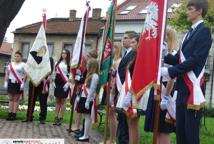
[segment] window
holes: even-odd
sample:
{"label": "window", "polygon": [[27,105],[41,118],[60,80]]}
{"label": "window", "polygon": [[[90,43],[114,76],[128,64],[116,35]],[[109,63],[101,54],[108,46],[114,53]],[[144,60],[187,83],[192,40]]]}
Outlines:
{"label": "window", "polygon": [[127,14],[131,11],[135,9],[137,7],[134,5],[130,5],[132,6],[129,6],[123,11],[118,14],[124,15]]}
{"label": "window", "polygon": [[21,49],[22,55],[23,60],[27,60],[29,52],[30,46],[31,45],[27,42],[23,42],[21,45]]}
{"label": "window", "polygon": [[85,44],[84,55],[86,56],[87,55],[89,50],[92,48],[91,45],[92,44]]}
{"label": "window", "polygon": [[147,14],[147,10],[145,9],[144,9],[140,11],[139,14]]}
{"label": "window", "polygon": [[63,48],[64,48],[70,52],[70,56],[72,54],[73,50],[73,44],[64,44]]}
{"label": "window", "polygon": [[130,5],[132,6],[128,6],[125,10],[130,11],[136,8],[136,6],[134,5]]}
{"label": "window", "polygon": [[54,44],[52,43],[47,43],[49,54],[50,58],[51,57],[53,56]]}

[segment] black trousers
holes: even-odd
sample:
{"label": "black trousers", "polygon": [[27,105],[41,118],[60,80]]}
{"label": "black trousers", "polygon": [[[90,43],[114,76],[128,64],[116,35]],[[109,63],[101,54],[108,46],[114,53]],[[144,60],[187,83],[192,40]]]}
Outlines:
{"label": "black trousers", "polygon": [[118,136],[118,140],[119,144],[129,144],[129,133],[128,129],[127,118],[125,114],[123,113],[118,113],[118,132],[117,130]]}
{"label": "black trousers", "polygon": [[200,143],[199,136],[200,124],[200,120],[202,115],[202,111],[200,109],[199,111],[187,109],[187,106],[188,105],[177,102],[176,105],[176,130],[177,144],[198,144]]}
{"label": "black trousers", "polygon": [[[47,115],[47,99],[49,94],[48,93],[44,94],[42,94],[43,82],[36,87],[34,87],[34,95],[32,100],[33,85],[30,81],[29,84],[29,93],[28,102],[27,119],[29,120],[33,120],[33,114],[35,106],[35,103],[38,99],[40,103],[40,111],[39,120],[45,120]],[[31,106],[31,110],[30,108]]]}

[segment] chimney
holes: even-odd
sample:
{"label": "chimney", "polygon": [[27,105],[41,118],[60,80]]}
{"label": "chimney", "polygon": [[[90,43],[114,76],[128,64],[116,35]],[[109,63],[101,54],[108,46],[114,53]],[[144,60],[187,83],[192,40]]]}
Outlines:
{"label": "chimney", "polygon": [[94,10],[93,8],[92,18],[95,19],[100,19],[101,17],[101,8],[95,8]]}
{"label": "chimney", "polygon": [[76,19],[76,10],[70,10],[69,21],[72,21]]}

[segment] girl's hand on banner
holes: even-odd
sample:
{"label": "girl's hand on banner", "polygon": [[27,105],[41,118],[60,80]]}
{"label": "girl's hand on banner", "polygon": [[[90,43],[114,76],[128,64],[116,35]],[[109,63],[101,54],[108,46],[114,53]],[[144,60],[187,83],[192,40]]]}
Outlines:
{"label": "girl's hand on banner", "polygon": [[85,107],[88,111],[89,109],[89,107],[90,101],[85,100],[87,101],[85,103]]}
{"label": "girl's hand on banner", "polygon": [[23,81],[20,86],[20,87],[21,92],[24,88],[25,83]]}
{"label": "girl's hand on banner", "polygon": [[132,95],[129,91],[125,97],[124,96],[124,101],[123,105],[126,109],[127,108],[131,106],[131,103]]}
{"label": "girl's hand on banner", "polygon": [[63,87],[64,91],[66,92],[70,86],[70,84],[71,83],[67,82],[66,83]]}
{"label": "girl's hand on banner", "polygon": [[164,96],[161,101],[160,106],[161,110],[166,110],[167,108],[167,107],[169,101],[169,97],[171,96]]}

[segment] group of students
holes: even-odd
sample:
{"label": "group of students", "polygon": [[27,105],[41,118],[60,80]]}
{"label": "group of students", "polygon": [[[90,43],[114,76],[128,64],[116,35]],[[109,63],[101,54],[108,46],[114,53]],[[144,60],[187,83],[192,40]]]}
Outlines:
{"label": "group of students", "polygon": [[[193,99],[198,99],[190,97],[198,95],[192,92],[191,86],[204,93],[203,81],[198,82],[199,76],[203,75],[203,71],[212,41],[210,30],[204,24],[203,19],[207,12],[208,8],[208,4],[206,0],[190,0],[187,5],[187,18],[192,24],[192,30],[185,35],[179,50],[176,52],[176,34],[174,30],[168,27],[166,31],[166,38],[164,43],[163,56],[164,63],[161,69],[161,73],[163,80],[161,99],[158,134],[158,144],[170,144],[170,133],[176,132],[176,138],[177,144],[199,144],[199,125],[201,117],[201,109],[194,106]],[[61,125],[66,105],[66,99],[71,96],[72,91],[71,86],[74,82],[78,85],[77,89],[75,102],[76,122],[76,128],[72,128],[78,141],[89,141],[89,131],[91,124],[94,120],[96,102],[96,98],[98,91],[98,87],[99,77],[98,72],[99,66],[97,58],[98,57],[96,49],[89,51],[80,69],[71,72],[70,63],[70,54],[68,50],[63,49],[59,61],[52,67],[53,75],[46,77],[40,85],[36,87],[33,101],[28,103],[28,107],[33,107],[32,111],[28,108],[26,121],[33,121],[33,111],[36,99],[40,99],[40,123],[44,125],[47,112],[47,100],[48,94],[43,91],[45,83],[54,85],[54,94],[56,98],[56,116],[53,125]],[[121,100],[121,96],[124,83],[126,82],[127,72],[132,76],[138,51],[139,41],[139,35],[134,31],[126,31],[122,39],[122,44],[116,42],[113,47],[113,60],[112,67],[110,71],[111,79],[111,85],[109,103],[110,107],[109,116],[109,120],[110,136],[109,143],[112,144],[116,143],[116,135],[118,135],[118,144],[136,144],[140,143],[139,119],[142,112],[142,104],[138,103],[135,97],[129,91]],[[19,98],[23,91],[26,79],[26,75],[23,70],[25,65],[21,60],[21,52],[15,52],[15,61],[8,65],[8,69],[5,78],[4,86],[8,89],[9,101],[9,112],[7,120],[15,120],[18,107]],[[155,112],[154,99],[154,89],[151,88],[146,112],[145,112],[145,122],[144,131],[154,132],[154,116]],[[32,84],[30,81],[29,86],[29,100],[32,94]],[[129,114],[126,112],[127,108],[135,110],[136,113]],[[84,119],[82,130],[80,130],[82,115]],[[191,80],[191,76],[197,78]],[[200,84],[198,88],[196,84]]]}

